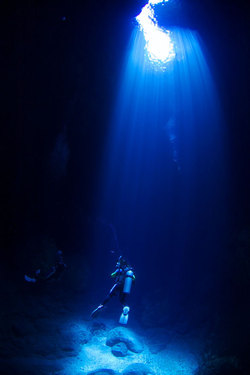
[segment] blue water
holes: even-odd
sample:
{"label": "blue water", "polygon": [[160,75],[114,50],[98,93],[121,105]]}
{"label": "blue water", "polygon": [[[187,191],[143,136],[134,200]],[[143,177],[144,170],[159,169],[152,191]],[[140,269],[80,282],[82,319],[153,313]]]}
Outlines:
{"label": "blue water", "polygon": [[[235,370],[234,356],[247,352],[244,335],[249,310],[245,308],[248,280],[247,252],[249,247],[249,231],[242,232],[229,250],[228,215],[228,156],[225,123],[209,54],[198,33],[194,30],[172,27],[168,30],[175,52],[162,64],[147,57],[143,32],[136,23],[125,52],[116,42],[121,37],[113,38],[108,50],[114,45],[117,50],[111,58],[107,59],[105,42],[99,50],[101,33],[109,24],[112,31],[116,27],[106,19],[94,34],[95,24],[91,29],[93,46],[86,46],[82,28],[85,12],[80,15],[77,48],[72,41],[75,35],[72,29],[69,41],[69,67],[79,65],[69,77],[75,97],[68,120],[56,125],[44,154],[43,169],[34,164],[43,186],[39,191],[28,185],[35,178],[26,179],[32,168],[21,178],[23,188],[30,200],[31,210],[24,199],[21,207],[28,208],[20,231],[27,226],[26,241],[17,245],[14,252],[4,249],[15,262],[5,269],[5,262],[1,264],[1,278],[3,285],[10,280],[10,286],[3,287],[0,353],[0,373],[51,374],[63,375],[126,374],[130,365],[146,365],[157,374],[196,374],[197,366],[204,365],[216,370],[228,366]],[[119,298],[112,298],[96,319],[90,319],[90,313],[103,301],[113,284],[111,276],[119,254],[124,255],[133,267],[136,278],[128,298],[130,310],[125,336],[121,333],[119,339],[129,354],[117,358],[106,341],[113,329],[120,329],[119,320],[122,310]],[[67,267],[57,280],[44,279],[36,283],[25,282],[24,273],[35,278],[38,267],[42,272],[55,266],[54,254],[62,248]],[[119,54],[124,54],[111,111],[108,132],[105,128],[108,101],[112,88],[106,86],[116,79],[109,65],[116,66]],[[44,222],[51,230],[47,237],[42,227],[35,233],[33,222]],[[73,27],[73,17],[59,17],[65,27]],[[131,341],[144,348],[142,352],[131,351]],[[28,129],[22,139],[29,144]],[[39,208],[33,201],[34,195],[39,203]],[[23,210],[19,210],[18,217],[23,218]],[[99,21],[104,19],[101,11]],[[30,154],[24,156],[30,161]]]}
{"label": "blue water", "polygon": [[[227,151],[224,124],[220,103],[203,44],[197,32],[187,29],[173,28],[170,33],[175,47],[176,57],[162,68],[159,64],[152,64],[146,55],[144,35],[139,28],[135,28],[129,43],[115,102],[100,173],[102,177],[97,196],[97,211],[99,231],[94,257],[96,274],[92,292],[100,302],[112,284],[104,279],[108,270],[113,271],[117,255],[123,254],[134,267],[136,278],[129,300],[131,310],[129,326],[134,327],[135,321],[139,322],[146,328],[165,327],[171,341],[171,330],[184,334],[192,328],[203,327],[204,338],[215,323],[218,305],[218,291],[220,287],[221,258],[225,251],[223,243],[227,227]],[[119,302],[112,301],[102,315],[113,319],[120,314]],[[201,337],[197,341],[189,336],[188,351],[196,351],[196,356],[205,343]],[[186,350],[173,342],[175,355],[183,357]],[[183,371],[192,374],[194,368]],[[193,349],[197,345],[200,350]]]}
{"label": "blue water", "polygon": [[127,255],[137,262],[143,257],[145,264],[151,264],[152,249],[155,257],[165,256],[168,251],[173,252],[173,257],[178,256],[178,266],[182,261],[182,255],[192,249],[203,249],[203,253],[213,252],[218,244],[225,225],[225,195],[227,167],[223,120],[214,82],[206,58],[201,40],[196,32],[184,29],[172,29],[171,34],[176,50],[176,58],[168,64],[165,70],[155,68],[145,57],[143,32],[136,28],[130,40],[114,107],[114,112],[110,127],[108,140],[103,158],[102,174],[103,182],[100,188],[99,215],[116,227],[121,247],[126,248]]}

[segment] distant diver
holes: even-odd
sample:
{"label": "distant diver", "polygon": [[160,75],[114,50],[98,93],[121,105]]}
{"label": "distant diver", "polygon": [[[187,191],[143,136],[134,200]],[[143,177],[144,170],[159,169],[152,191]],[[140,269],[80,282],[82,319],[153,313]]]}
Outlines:
{"label": "distant diver", "polygon": [[128,320],[128,314],[130,310],[129,306],[126,305],[126,302],[131,289],[132,283],[135,279],[135,276],[132,267],[127,263],[126,259],[121,255],[118,260],[116,266],[116,270],[110,276],[115,279],[115,283],[111,289],[108,295],[102,303],[91,313],[91,318],[95,318],[104,307],[106,303],[110,300],[111,297],[118,295],[120,301],[123,306],[123,311],[120,317],[119,323],[123,324],[127,324]]}
{"label": "distant diver", "polygon": [[25,280],[30,283],[37,283],[45,281],[54,280],[59,280],[62,274],[67,267],[67,266],[64,262],[63,258],[63,254],[61,250],[58,250],[56,256],[57,254],[57,259],[55,265],[51,267],[50,271],[47,274],[43,275],[41,274],[41,270],[39,269],[35,271],[35,277],[29,277],[29,276],[25,274],[24,277]]}

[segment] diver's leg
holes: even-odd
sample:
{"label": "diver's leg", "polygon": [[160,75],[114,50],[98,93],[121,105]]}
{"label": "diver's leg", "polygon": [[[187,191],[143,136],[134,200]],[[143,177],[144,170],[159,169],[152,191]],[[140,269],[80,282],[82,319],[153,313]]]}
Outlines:
{"label": "diver's leg", "polygon": [[103,304],[101,304],[91,313],[91,317],[94,318],[95,318],[104,307],[104,306],[110,299],[112,297],[117,294],[118,290],[118,284],[114,284],[114,285],[111,289],[109,293],[102,303]]}
{"label": "diver's leg", "polygon": [[117,283],[115,284],[114,284],[110,291],[109,292],[109,293],[102,303],[102,305],[105,305],[113,296],[117,295],[117,294],[119,291],[119,284]]}
{"label": "diver's leg", "polygon": [[119,298],[122,305],[125,306],[127,301],[128,295],[128,293],[123,293],[125,292],[121,291],[120,292]]}

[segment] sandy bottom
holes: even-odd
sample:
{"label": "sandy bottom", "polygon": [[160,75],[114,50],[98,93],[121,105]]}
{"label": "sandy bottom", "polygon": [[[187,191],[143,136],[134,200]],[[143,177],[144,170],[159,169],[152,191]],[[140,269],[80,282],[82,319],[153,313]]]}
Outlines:
{"label": "sandy bottom", "polygon": [[[139,339],[144,343],[144,349],[142,353],[134,353],[128,350],[128,355],[125,357],[117,357],[112,354],[110,347],[106,345],[106,335],[99,335],[93,337],[91,341],[83,346],[81,351],[78,356],[68,363],[66,371],[62,373],[66,375],[73,374],[87,374],[90,372],[102,369],[110,369],[115,371],[122,372],[130,365],[136,363],[141,363],[146,365],[157,375],[193,375],[198,366],[197,356],[193,349],[185,339],[173,339],[171,343],[169,343],[165,349],[156,354],[152,354],[147,344],[145,343],[151,339],[139,335]],[[104,322],[108,326],[108,322]]]}

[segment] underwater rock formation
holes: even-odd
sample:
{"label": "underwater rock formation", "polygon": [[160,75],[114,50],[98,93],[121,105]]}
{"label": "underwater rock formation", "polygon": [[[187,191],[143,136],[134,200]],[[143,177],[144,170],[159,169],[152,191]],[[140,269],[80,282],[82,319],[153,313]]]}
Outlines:
{"label": "underwater rock formation", "polygon": [[20,358],[14,359],[10,362],[2,361],[0,358],[0,370],[1,375],[43,375],[60,373],[63,369],[62,364],[57,361],[53,361],[44,359],[44,358],[35,357],[32,359]]}
{"label": "underwater rock formation", "polygon": [[123,375],[145,375],[154,374],[154,372],[146,365],[142,363],[134,363],[130,365],[123,371]]}
{"label": "underwater rock formation", "polygon": [[107,369],[103,368],[105,369],[100,369],[93,371],[90,372],[86,375],[115,375],[118,373],[111,369]]}
{"label": "underwater rock formation", "polygon": [[143,350],[143,346],[138,339],[135,334],[130,330],[126,328],[122,327],[118,327],[113,329],[108,333],[108,334],[106,342],[106,345],[111,346],[111,347],[119,343],[125,343],[129,350],[135,353],[141,353]]}
{"label": "underwater rock formation", "polygon": [[[70,300],[68,295],[64,302],[56,295],[60,292],[60,287],[46,289],[29,288],[25,288],[22,292],[20,301],[21,305],[17,304],[10,310],[10,306],[6,304],[6,312],[4,316],[4,322],[0,320],[0,374],[7,375],[122,375],[146,375],[151,374],[164,375],[169,372],[174,374],[193,375],[194,371],[198,366],[190,350],[181,353],[181,347],[177,347],[175,341],[167,339],[167,331],[157,329],[148,331],[135,324],[132,328],[117,326],[117,321],[102,319],[89,322],[89,317],[85,302],[75,299]],[[167,347],[160,346],[161,351],[152,352],[151,347],[158,340],[163,346],[165,337]]]}
{"label": "underwater rock formation", "polygon": [[118,343],[113,346],[112,347],[111,352],[117,357],[125,357],[127,355],[128,349],[125,343],[121,342],[119,343]]}

